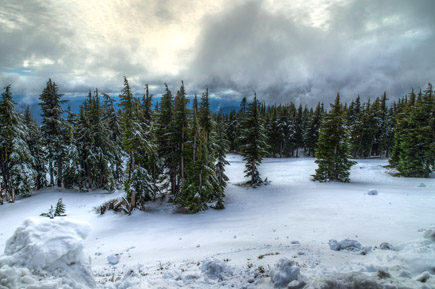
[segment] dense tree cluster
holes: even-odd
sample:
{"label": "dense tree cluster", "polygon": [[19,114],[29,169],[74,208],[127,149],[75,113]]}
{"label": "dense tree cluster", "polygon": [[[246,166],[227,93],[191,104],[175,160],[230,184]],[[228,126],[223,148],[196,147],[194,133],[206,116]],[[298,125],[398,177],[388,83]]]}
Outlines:
{"label": "dense tree cluster", "polygon": [[141,99],[134,97],[127,79],[124,77],[124,86],[119,96],[118,111],[114,101],[109,95],[91,91],[77,114],[62,109],[63,100],[56,84],[49,80],[40,97],[42,112],[42,125],[38,126],[33,120],[28,108],[22,116],[15,109],[10,86],[6,87],[0,102],[1,138],[0,142],[2,191],[6,193],[8,200],[16,194],[29,197],[32,190],[55,185],[59,187],[76,188],[85,191],[96,189],[111,190],[122,187],[126,193],[126,198],[132,207],[142,209],[147,201],[153,200],[159,195],[169,195],[171,201],[180,206],[181,210],[191,213],[206,209],[211,206],[220,209],[224,208],[224,189],[228,179],[225,173],[225,156],[229,148],[222,115],[213,115],[209,107],[208,90],[203,94],[200,102],[195,98],[190,109],[183,82],[174,98],[168,87],[160,102],[153,110],[152,98],[146,85],[146,92]]}
{"label": "dense tree cluster", "polygon": [[[259,117],[262,121],[267,138],[264,156],[273,157],[297,157],[301,155],[316,157],[320,159],[325,159],[326,150],[332,146],[326,142],[332,141],[329,125],[334,125],[338,131],[333,131],[336,137],[335,142],[342,141],[342,157],[346,156],[342,164],[346,163],[344,172],[349,170],[348,158],[373,158],[377,157],[390,158],[390,163],[399,170],[401,176],[427,177],[434,170],[435,146],[435,116],[435,98],[433,89],[431,84],[417,96],[413,93],[387,105],[388,100],[385,93],[372,102],[370,99],[362,103],[359,96],[348,104],[333,104],[329,113],[320,102],[316,107],[310,108],[296,105],[292,103],[275,105],[258,104]],[[230,151],[237,153],[243,153],[242,142],[247,109],[247,100],[243,98],[239,111],[233,111],[224,117],[227,138],[230,143]],[[336,176],[324,174],[323,181],[332,179],[348,181],[348,175]],[[340,114],[334,116],[340,106]],[[333,158],[339,158],[336,151]],[[326,158],[331,160],[332,156]]]}
{"label": "dense tree cluster", "polygon": [[161,196],[168,196],[182,211],[193,213],[212,207],[219,209],[224,208],[224,191],[228,178],[225,174],[226,153],[230,151],[241,154],[246,164],[245,175],[248,179],[247,184],[253,187],[265,184],[258,169],[264,157],[290,157],[307,156],[316,157],[318,166],[313,180],[322,181],[349,181],[349,170],[354,162],[349,158],[390,157],[390,163],[405,177],[429,177],[435,166],[435,94],[431,85],[416,94],[412,91],[410,95],[388,105],[386,95],[362,103],[359,96],[349,104],[341,104],[339,94],[328,112],[321,102],[311,108],[290,104],[268,105],[258,102],[255,92],[252,103],[244,97],[238,109],[227,114],[211,112],[208,89],[200,97],[188,98],[183,82],[174,96],[167,86],[159,102],[154,102],[146,85],[143,98],[135,98],[125,77],[124,85],[117,101],[97,90],[89,92],[78,113],[63,109],[65,101],[56,84],[50,78],[39,98],[42,111],[42,125],[33,120],[28,107],[23,114],[16,112],[10,85],[5,88],[0,100],[0,167],[1,179],[0,200],[14,201],[15,195],[29,196],[31,191],[51,186],[79,189],[83,191],[98,189],[112,190],[123,188],[130,206],[142,209],[147,202]]}

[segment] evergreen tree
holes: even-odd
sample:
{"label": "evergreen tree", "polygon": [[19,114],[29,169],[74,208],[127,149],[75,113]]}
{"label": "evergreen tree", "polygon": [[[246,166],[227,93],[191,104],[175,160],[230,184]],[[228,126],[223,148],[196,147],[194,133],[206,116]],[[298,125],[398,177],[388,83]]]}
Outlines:
{"label": "evergreen tree", "polygon": [[216,176],[218,184],[216,193],[217,197],[217,202],[215,206],[216,209],[224,209],[224,199],[225,195],[224,192],[226,185],[229,180],[225,173],[225,166],[230,164],[225,158],[229,148],[229,142],[226,137],[224,124],[222,112],[218,116],[216,127],[216,144],[215,148],[216,160],[217,160],[216,165]]}
{"label": "evergreen tree", "polygon": [[65,205],[62,200],[62,198],[59,198],[56,205],[55,209],[54,216],[62,217],[66,216],[65,211]]}
{"label": "evergreen tree", "polygon": [[[174,110],[174,105],[171,92],[165,83],[165,94],[162,95],[158,113],[156,115],[157,119],[156,124],[156,130],[158,153],[159,158],[162,159],[163,164],[162,169],[162,175],[164,178],[161,182],[164,189],[169,188],[170,193],[175,196],[177,192],[177,166],[174,157],[175,147],[172,141]],[[169,180],[167,177],[169,174]]]}
{"label": "evergreen tree", "polygon": [[245,169],[245,176],[251,179],[246,183],[254,187],[256,187],[263,184],[258,168],[263,158],[267,153],[267,139],[265,133],[259,108],[259,103],[254,92],[254,101],[248,105],[242,124],[243,129],[240,138],[242,144],[240,151],[244,161],[246,162]]}
{"label": "evergreen tree", "polygon": [[37,124],[33,119],[28,105],[24,114],[24,122],[28,135],[26,142],[27,142],[30,152],[34,159],[33,165],[33,169],[36,173],[35,180],[35,189],[38,190],[42,188],[46,185],[46,170],[45,163],[46,165],[45,156],[45,152],[43,146],[40,127]]}
{"label": "evergreen tree", "polygon": [[143,119],[140,101],[133,96],[127,78],[124,77],[124,87],[120,95],[120,105],[122,109],[121,116],[122,132],[122,143],[124,151],[128,154],[127,180],[124,184],[125,191],[127,192],[127,198],[130,202],[132,207],[137,207],[142,208],[146,202],[154,198],[157,191],[154,180],[149,172],[149,168],[146,167],[147,162],[154,148],[150,140],[150,135],[146,123],[141,123],[140,120]]}
{"label": "evergreen tree", "polygon": [[318,165],[314,179],[323,182],[334,180],[345,182],[349,182],[349,171],[351,166],[355,164],[355,162],[350,160],[350,150],[348,130],[346,127],[345,112],[340,102],[340,97],[338,93],[335,102],[331,107],[331,111],[324,116],[324,120],[320,129],[320,133],[315,156],[318,159],[315,161]]}
{"label": "evergreen tree", "polygon": [[111,158],[112,156],[111,165],[112,175],[114,179],[114,187],[118,187],[123,180],[123,162],[122,160],[125,155],[125,153],[122,148],[122,131],[120,118],[119,113],[115,110],[114,103],[110,96],[106,94],[103,94],[105,111],[103,118],[104,124],[108,131],[108,135],[110,147],[109,147]]}
{"label": "evergreen tree", "polygon": [[433,124],[434,108],[433,91],[432,86],[430,83],[424,94],[420,91],[417,98],[414,103],[410,108],[407,121],[407,126],[403,129],[399,137],[400,145],[399,160],[396,167],[402,176],[409,177],[429,177],[435,166],[435,158],[433,153],[434,137]]}
{"label": "evergreen tree", "polygon": [[0,107],[0,160],[2,183],[2,187],[13,199],[14,194],[19,194],[23,196],[30,196],[34,185],[34,181],[37,174],[35,170],[35,162],[28,145],[29,134],[27,129],[20,114],[15,111],[15,102],[13,101],[10,86],[9,84],[5,89],[1,96]]}
{"label": "evergreen tree", "polygon": [[41,128],[43,141],[47,151],[47,159],[49,167],[50,179],[50,185],[54,186],[54,178],[55,172],[54,168],[56,165],[57,186],[62,188],[63,170],[62,172],[63,164],[63,159],[65,154],[64,137],[63,135],[64,131],[65,122],[62,115],[65,112],[60,105],[66,102],[66,100],[61,100],[62,94],[59,94],[57,85],[50,78],[39,99],[41,100],[40,104],[43,118]]}
{"label": "evergreen tree", "polygon": [[308,123],[308,126],[306,134],[306,146],[308,150],[308,155],[310,156],[314,156],[314,153],[317,148],[317,144],[319,136],[320,128],[322,122],[323,112],[323,107],[324,106],[319,103],[318,103]]}

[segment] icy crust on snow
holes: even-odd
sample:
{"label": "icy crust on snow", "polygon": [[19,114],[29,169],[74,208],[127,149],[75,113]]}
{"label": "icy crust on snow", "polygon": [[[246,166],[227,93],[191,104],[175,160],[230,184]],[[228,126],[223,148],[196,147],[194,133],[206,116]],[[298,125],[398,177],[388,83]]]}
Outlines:
{"label": "icy crust on snow", "polygon": [[53,219],[27,218],[6,243],[4,255],[0,257],[0,282],[1,288],[30,288],[34,289],[51,288],[79,289],[92,288],[96,286],[91,270],[89,260],[83,252],[83,241],[91,231],[91,224],[75,221],[65,218]]}

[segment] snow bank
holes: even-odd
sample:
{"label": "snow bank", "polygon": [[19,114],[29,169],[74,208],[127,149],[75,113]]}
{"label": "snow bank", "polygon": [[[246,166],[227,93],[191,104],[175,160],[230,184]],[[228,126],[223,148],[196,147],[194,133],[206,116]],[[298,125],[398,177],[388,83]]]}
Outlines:
{"label": "snow bank", "polygon": [[90,224],[70,220],[66,218],[53,219],[29,218],[24,221],[23,225],[18,227],[13,235],[6,243],[4,255],[0,257],[0,275],[1,285],[7,288],[27,288],[28,284],[32,284],[31,288],[91,288],[95,287],[95,282],[91,271],[89,262],[83,251],[83,240],[87,237],[91,230]]}
{"label": "snow bank", "polygon": [[[274,286],[280,288],[288,286],[290,282],[295,281],[293,280],[299,281],[300,277],[300,268],[294,264],[295,262],[286,258],[281,258],[274,266],[270,271],[270,276],[271,280],[274,284]],[[292,285],[292,286],[296,285],[297,284]]]}

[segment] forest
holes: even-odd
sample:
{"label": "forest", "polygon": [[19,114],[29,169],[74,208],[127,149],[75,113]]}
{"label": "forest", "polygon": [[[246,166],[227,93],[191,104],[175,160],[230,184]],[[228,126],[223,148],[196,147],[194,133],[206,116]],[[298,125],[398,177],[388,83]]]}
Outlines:
{"label": "forest", "polygon": [[329,108],[322,103],[309,107],[291,103],[272,105],[260,102],[254,92],[252,101],[242,98],[238,111],[211,113],[208,89],[190,103],[183,83],[174,95],[165,84],[165,92],[156,106],[146,84],[143,98],[134,97],[128,81],[125,77],[123,88],[117,99],[97,90],[91,91],[77,113],[62,108],[66,102],[56,83],[49,79],[39,98],[42,112],[42,125],[37,125],[28,108],[22,113],[16,111],[10,84],[5,88],[0,101],[0,151],[1,179],[0,202],[15,202],[15,196],[28,197],[33,191],[52,186],[77,189],[83,192],[98,189],[110,190],[123,189],[126,193],[125,199],[131,208],[142,209],[146,202],[165,196],[178,207],[180,212],[195,213],[208,208],[223,209],[227,178],[225,171],[227,152],[241,154],[245,163],[246,186],[257,187],[274,180],[263,180],[258,170],[263,158],[315,157],[318,168],[313,176],[314,181],[335,181],[349,182],[349,168],[355,163],[351,159],[370,158],[388,158],[391,166],[396,168],[398,177],[429,177],[435,167],[435,95],[431,83],[424,89],[396,99],[388,99],[386,94],[364,102],[358,97],[349,103],[341,103],[339,93]]}

